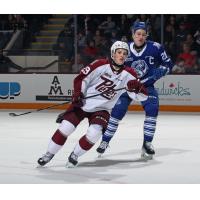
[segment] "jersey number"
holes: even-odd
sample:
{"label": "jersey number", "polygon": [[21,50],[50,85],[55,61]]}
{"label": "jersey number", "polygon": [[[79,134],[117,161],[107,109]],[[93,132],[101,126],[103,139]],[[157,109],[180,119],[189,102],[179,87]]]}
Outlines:
{"label": "jersey number", "polygon": [[84,68],[80,71],[85,75],[87,75],[90,71],[90,67],[88,66]]}
{"label": "jersey number", "polygon": [[167,59],[167,55],[166,52],[162,52],[164,53],[161,53],[162,60],[165,61]]}

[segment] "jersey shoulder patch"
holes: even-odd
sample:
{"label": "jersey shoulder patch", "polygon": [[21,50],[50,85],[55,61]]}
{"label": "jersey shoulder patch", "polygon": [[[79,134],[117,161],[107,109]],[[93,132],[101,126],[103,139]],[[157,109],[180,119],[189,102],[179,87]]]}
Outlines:
{"label": "jersey shoulder patch", "polygon": [[85,75],[87,75],[98,68],[99,67],[101,67],[103,65],[109,64],[109,60],[107,59],[100,59],[96,60],[91,63],[82,69],[81,72]]}
{"label": "jersey shoulder patch", "polygon": [[107,59],[99,59],[94,61],[88,65],[90,68],[94,70],[95,69],[103,65],[109,64],[109,60]]}
{"label": "jersey shoulder patch", "polygon": [[161,44],[157,42],[153,42],[153,46],[157,47],[157,49],[160,49],[161,48]]}

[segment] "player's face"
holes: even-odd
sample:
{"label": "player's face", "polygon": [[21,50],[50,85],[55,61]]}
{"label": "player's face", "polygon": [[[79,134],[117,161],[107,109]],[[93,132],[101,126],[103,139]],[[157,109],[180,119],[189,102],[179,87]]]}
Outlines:
{"label": "player's face", "polygon": [[117,49],[115,53],[113,54],[113,58],[114,62],[118,64],[119,65],[123,65],[128,55],[128,54],[127,50],[123,49]]}
{"label": "player's face", "polygon": [[135,31],[136,32],[132,34],[134,35],[132,35],[134,43],[138,46],[142,46],[146,41],[147,35],[146,31],[142,29],[139,29]]}

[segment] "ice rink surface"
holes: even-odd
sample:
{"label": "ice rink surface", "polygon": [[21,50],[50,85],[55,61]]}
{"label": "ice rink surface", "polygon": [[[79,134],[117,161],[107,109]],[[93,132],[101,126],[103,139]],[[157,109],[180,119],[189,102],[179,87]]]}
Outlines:
{"label": "ice rink surface", "polygon": [[[102,158],[97,158],[96,149],[100,141],[89,151],[79,159],[79,165],[77,168],[69,169],[65,167],[67,158],[78,140],[86,132],[88,125],[87,120],[83,121],[72,135],[68,139],[64,147],[56,155],[51,162],[44,167],[38,169],[37,160],[46,150],[49,140],[58,126],[55,122],[57,115],[60,111],[53,111],[39,112],[17,117],[11,117],[7,114],[14,110],[0,110],[0,184],[13,183],[34,183],[46,184],[50,183],[57,184],[90,184],[97,183],[101,184],[105,183],[110,184],[133,184],[148,183],[146,184],[172,183],[185,184],[200,183],[200,157],[200,113],[160,113],[157,124],[158,124],[155,137],[153,144],[157,153],[152,161],[145,161],[140,158],[142,141],[143,141],[143,128],[144,112],[129,112],[121,122],[117,133],[111,142],[109,148]],[[26,112],[28,110],[15,110],[16,113]]]}

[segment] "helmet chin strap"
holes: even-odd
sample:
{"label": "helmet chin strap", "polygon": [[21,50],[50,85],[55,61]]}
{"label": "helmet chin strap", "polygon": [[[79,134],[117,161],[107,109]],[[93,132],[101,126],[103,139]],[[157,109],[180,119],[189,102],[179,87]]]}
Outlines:
{"label": "helmet chin strap", "polygon": [[120,64],[118,64],[112,59],[111,58],[112,64],[113,65],[120,68],[124,67],[124,64],[118,65]]}

